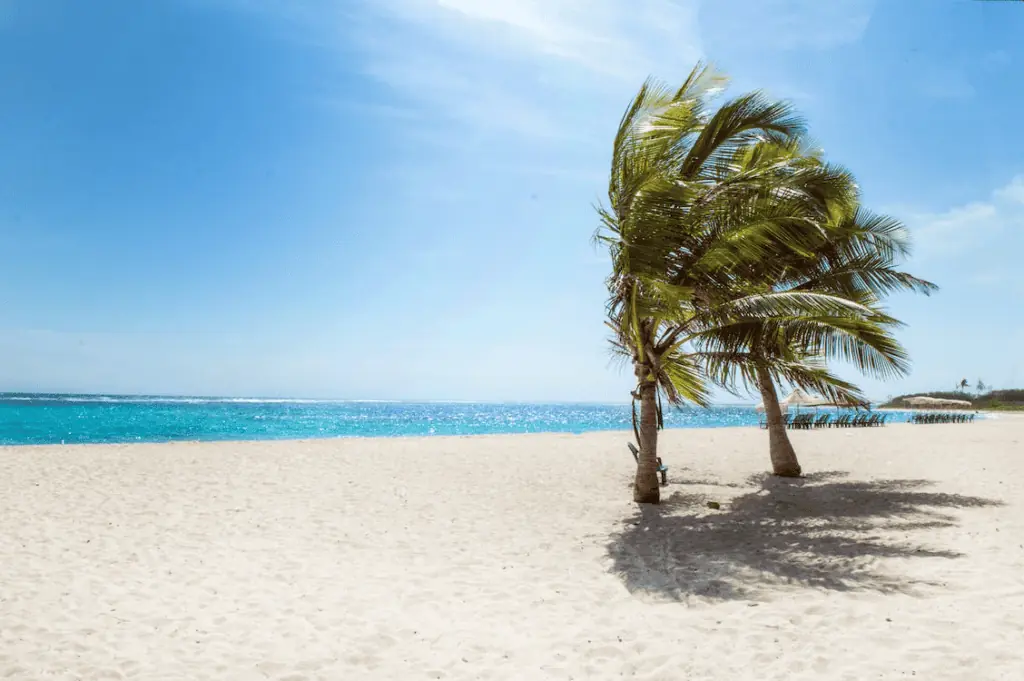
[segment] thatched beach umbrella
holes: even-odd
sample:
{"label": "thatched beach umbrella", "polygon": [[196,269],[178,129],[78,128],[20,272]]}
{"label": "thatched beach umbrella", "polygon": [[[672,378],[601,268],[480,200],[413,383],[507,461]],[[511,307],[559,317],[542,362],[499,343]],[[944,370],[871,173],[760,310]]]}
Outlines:
{"label": "thatched beach umbrella", "polygon": [[940,403],[940,399],[924,396],[915,396],[911,397],[903,398],[904,402],[913,407],[937,407]]}
{"label": "thatched beach umbrella", "polygon": [[[787,410],[790,405],[797,407],[804,406],[814,407],[826,405],[828,404],[827,400],[819,396],[812,395],[800,388],[796,388],[789,395],[782,399],[779,403],[783,410]],[[763,402],[754,407],[758,411],[764,411],[764,406]]]}
{"label": "thatched beach umbrella", "polygon": [[925,396],[904,397],[904,402],[915,408],[970,408],[973,406],[971,402],[964,400],[937,398]]}

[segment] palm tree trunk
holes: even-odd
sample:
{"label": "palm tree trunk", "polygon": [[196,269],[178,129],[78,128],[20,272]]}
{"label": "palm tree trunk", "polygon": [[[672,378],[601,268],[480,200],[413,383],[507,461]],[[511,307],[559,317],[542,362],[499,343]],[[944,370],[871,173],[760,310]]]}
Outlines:
{"label": "palm tree trunk", "polygon": [[657,455],[658,422],[657,399],[657,387],[655,383],[643,380],[639,389],[641,401],[639,435],[640,452],[634,486],[634,501],[638,503],[658,504],[660,500],[660,488],[657,470],[658,466]]}
{"label": "palm tree trunk", "polygon": [[802,472],[796,455],[785,428],[778,397],[773,381],[767,370],[759,368],[757,372],[758,384],[762,397],[766,417],[770,448],[770,456],[774,475],[785,477],[800,477]]}

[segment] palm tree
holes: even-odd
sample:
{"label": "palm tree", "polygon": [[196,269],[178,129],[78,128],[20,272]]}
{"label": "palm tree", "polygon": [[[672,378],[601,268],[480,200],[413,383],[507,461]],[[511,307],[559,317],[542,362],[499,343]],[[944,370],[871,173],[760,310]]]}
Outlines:
{"label": "palm tree", "polygon": [[729,328],[713,329],[701,340],[706,347],[722,346],[724,333],[748,351],[723,358],[712,354],[710,372],[718,383],[734,391],[739,383],[762,393],[768,423],[773,471],[778,475],[799,476],[800,466],[784,427],[775,385],[784,382],[820,393],[836,403],[857,406],[865,401],[853,384],[843,381],[827,371],[824,359],[846,359],[866,373],[883,378],[906,373],[907,355],[891,335],[901,323],[885,314],[879,303],[892,291],[913,291],[929,294],[936,286],[897,269],[910,252],[906,229],[896,220],[869,213],[860,207],[857,187],[848,171],[826,165],[818,153],[794,147],[771,151],[777,156],[800,155],[805,165],[827,171],[832,180],[832,193],[803,193],[794,199],[786,187],[769,194],[767,200],[778,205],[781,194],[792,204],[785,209],[795,215],[793,223],[807,234],[799,248],[783,248],[770,260],[761,261],[735,278],[737,295],[750,295],[751,291],[815,293],[850,303],[835,307],[827,316],[812,310],[787,320],[735,319]]}
{"label": "palm tree", "polygon": [[958,389],[962,392],[966,391],[966,387],[967,388],[969,384],[966,378],[963,378],[959,384],[958,385]]}
{"label": "palm tree", "polygon": [[[748,352],[747,356],[712,360],[709,371],[718,383],[734,391],[740,382],[749,388],[755,385],[762,397],[768,423],[770,456],[774,475],[797,477],[802,471],[784,425],[775,387],[783,381],[824,395],[832,402],[856,407],[866,402],[855,386],[827,371],[825,360],[839,359],[852,363],[863,373],[882,378],[905,374],[909,367],[906,353],[891,334],[901,323],[884,313],[879,304],[890,292],[904,290],[929,294],[936,286],[897,269],[901,260],[910,253],[906,231],[897,220],[868,213],[858,206],[855,199],[806,205],[807,224],[821,239],[815,248],[802,252],[790,251],[763,265],[759,273],[748,274],[745,286],[761,286],[776,292],[813,292],[849,302],[826,315],[814,313],[787,319],[736,319],[727,327],[716,328],[702,340],[704,346],[743,345]],[[849,196],[857,196],[851,181]]]}
{"label": "palm tree", "polygon": [[[662,424],[662,402],[707,404],[706,358],[692,344],[716,328],[738,318],[749,320],[789,319],[801,314],[836,314],[850,303],[812,291],[751,291],[732,285],[738,272],[756,269],[755,263],[769,260],[783,247],[794,250],[817,242],[808,238],[799,209],[814,195],[833,197],[845,187],[826,167],[805,162],[801,156],[787,151],[796,148],[804,127],[787,105],[770,101],[758,92],[740,96],[709,113],[708,95],[723,79],[699,64],[680,88],[672,92],[650,81],[645,83],[620,122],[614,145],[609,185],[609,208],[598,208],[603,226],[594,238],[609,248],[614,270],[609,278],[608,326],[613,330],[613,349],[631,365],[638,385],[634,391],[634,430],[641,450],[634,487],[634,501],[655,504],[661,497],[657,477],[657,434]],[[738,343],[720,343],[711,350],[718,361],[741,362],[742,348]]]}

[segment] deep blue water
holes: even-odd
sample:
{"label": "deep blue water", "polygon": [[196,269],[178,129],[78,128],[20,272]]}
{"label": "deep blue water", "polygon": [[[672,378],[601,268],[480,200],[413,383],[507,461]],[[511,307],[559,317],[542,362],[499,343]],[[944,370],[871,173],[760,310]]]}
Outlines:
{"label": "deep blue water", "polygon": [[[406,436],[562,432],[577,433],[605,430],[629,430],[632,424],[629,405],[571,404],[500,404],[428,403],[124,396],[0,394],[0,444],[113,443],[188,440],[248,440],[359,436]],[[752,407],[665,409],[666,428],[756,426],[759,416]],[[905,420],[906,414],[890,415],[890,420]]]}

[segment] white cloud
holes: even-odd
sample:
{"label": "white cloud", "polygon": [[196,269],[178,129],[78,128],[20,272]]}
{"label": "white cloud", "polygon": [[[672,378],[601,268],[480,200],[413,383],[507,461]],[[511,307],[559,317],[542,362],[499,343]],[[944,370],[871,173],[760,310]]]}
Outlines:
{"label": "white cloud", "polygon": [[996,198],[1003,201],[1024,204],[1024,174],[1016,177],[1006,186],[998,190],[993,194]]}
{"label": "white cloud", "polygon": [[[214,3],[249,12],[275,22],[275,28],[316,46],[343,51],[365,75],[389,87],[395,101],[374,103],[395,108],[416,107],[436,124],[459,126],[458,135],[482,132],[542,140],[571,137],[581,123],[568,110],[576,108],[607,119],[608,106],[594,107],[594,98],[612,103],[613,119],[645,77],[655,72],[674,81],[685,75],[702,54],[697,27],[697,0],[190,0],[199,3]],[[341,92],[327,98],[347,101]]]}
{"label": "white cloud", "polygon": [[528,140],[582,138],[596,115],[604,122],[610,110],[618,112],[642,80],[655,70],[675,79],[686,73],[700,56],[695,0],[637,0],[629,4],[616,0],[399,0],[389,3],[364,3],[365,17],[347,37],[357,48],[363,72],[389,87],[397,98],[423,107],[440,121],[460,126],[460,133],[511,133]]}
{"label": "white cloud", "polygon": [[469,64],[458,66],[458,60],[424,54],[410,55],[399,49],[388,48],[378,51],[364,67],[364,73],[390,86],[397,96],[425,109],[425,116],[492,132],[510,132],[533,138],[552,138],[559,136],[559,128],[550,114],[537,104],[479,73],[479,67]]}
{"label": "white cloud", "polygon": [[608,50],[615,46],[612,38],[608,34],[591,32],[587,26],[573,19],[575,11],[571,3],[540,3],[533,0],[484,2],[480,0],[439,0],[436,4],[439,8],[456,14],[476,28],[488,29],[498,37],[505,34],[520,40],[524,48],[535,51],[540,54],[569,60],[602,72],[611,65],[608,61]]}
{"label": "white cloud", "polygon": [[750,0],[733,4],[708,0],[192,0],[223,3],[278,17],[290,25],[304,27],[308,41],[344,51],[364,75],[386,85],[394,100],[377,104],[417,109],[425,117],[424,126],[449,128],[442,137],[453,139],[470,135],[509,135],[533,141],[592,139],[606,133],[643,79],[652,75],[674,82],[680,80],[705,53],[701,35],[705,23],[723,26],[730,42],[748,45],[760,42],[767,48],[827,48],[859,41],[869,22],[875,0]]}
{"label": "white cloud", "polygon": [[1024,174],[1012,179],[1008,184],[993,191],[987,201],[976,201],[938,213],[911,213],[903,216],[913,233],[916,250],[922,257],[933,258],[960,254],[991,245],[994,238],[1024,225]]}
{"label": "white cloud", "polygon": [[993,204],[985,202],[976,202],[956,207],[941,213],[915,215],[909,222],[919,226],[914,229],[915,241],[921,253],[955,253],[968,246],[982,236],[999,228],[998,212]]}
{"label": "white cloud", "polygon": [[[700,54],[695,0],[637,0],[627,3],[616,0],[400,0],[379,8],[400,21],[416,24],[425,32],[458,42],[482,56],[563,61],[594,73],[635,79],[638,71],[645,75],[656,67],[696,61]],[[670,37],[673,41],[666,45],[662,40]]]}
{"label": "white cloud", "polygon": [[342,112],[362,114],[378,120],[385,120],[397,122],[414,122],[422,119],[422,115],[411,108],[377,103],[370,103],[341,99],[324,100],[327,105],[333,107]]}

